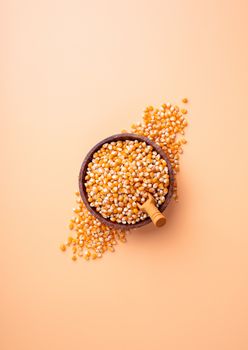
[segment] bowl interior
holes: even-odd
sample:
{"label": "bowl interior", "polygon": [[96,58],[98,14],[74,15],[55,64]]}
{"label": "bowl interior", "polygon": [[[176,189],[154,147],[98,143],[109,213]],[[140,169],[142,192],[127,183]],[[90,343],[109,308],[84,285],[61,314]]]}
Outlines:
{"label": "bowl interior", "polygon": [[133,224],[123,224],[115,223],[103,217],[100,213],[96,211],[94,207],[91,207],[89,203],[85,185],[85,177],[87,172],[88,164],[93,160],[93,154],[101,148],[103,144],[112,142],[120,140],[122,141],[127,140],[137,140],[145,143],[152,146],[162,158],[166,160],[168,169],[169,177],[170,182],[169,183],[168,192],[165,201],[159,208],[160,211],[163,212],[167,206],[171,198],[173,193],[173,189],[174,177],[172,168],[169,160],[167,156],[163,150],[155,143],[149,139],[145,137],[139,135],[128,133],[123,133],[121,134],[117,134],[104,139],[95,145],[89,152],[86,156],[81,166],[79,177],[79,189],[81,197],[85,205],[89,212],[101,222],[106,225],[115,229],[128,230],[141,227],[151,222],[151,220],[149,217],[137,223]]}

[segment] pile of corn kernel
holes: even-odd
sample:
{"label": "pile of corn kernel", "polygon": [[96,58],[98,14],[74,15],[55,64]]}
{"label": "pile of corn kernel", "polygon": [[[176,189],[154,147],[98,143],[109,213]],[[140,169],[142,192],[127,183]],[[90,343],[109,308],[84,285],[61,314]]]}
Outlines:
{"label": "pile of corn kernel", "polygon": [[79,192],[75,192],[76,196],[77,207],[73,209],[74,215],[71,219],[69,225],[69,229],[75,233],[69,236],[66,243],[61,245],[60,250],[65,251],[67,247],[71,247],[73,255],[72,256],[72,260],[76,261],[78,257],[82,257],[86,260],[92,259],[101,258],[103,253],[106,251],[114,252],[114,247],[117,243],[117,239],[122,242],[126,242],[126,232],[119,230],[115,230],[103,224],[93,216],[89,212],[86,208],[80,197]]}
{"label": "pile of corn kernel", "polygon": [[[182,146],[186,143],[184,136],[184,130],[188,123],[186,118],[187,110],[184,108],[180,109],[177,105],[172,105],[169,103],[164,103],[159,110],[151,106],[146,108],[143,114],[143,123],[138,123],[131,126],[133,133],[147,137],[159,145],[164,150],[168,157],[175,174],[179,171],[179,160],[180,156],[183,152]],[[177,199],[177,184],[174,180],[174,199]],[[189,102],[185,97],[181,102],[186,103]],[[127,132],[124,129],[123,132]],[[179,139],[177,138],[181,135]]]}
{"label": "pile of corn kernel", "polygon": [[[120,230],[116,230],[103,224],[89,213],[81,199],[79,192],[76,192],[76,200],[77,206],[73,209],[74,215],[71,219],[69,225],[71,232],[66,242],[60,245],[60,250],[65,251],[70,247],[72,251],[72,260],[75,261],[82,256],[85,260],[101,258],[104,252],[109,251],[114,252],[117,241],[126,242],[126,236],[128,231]],[[173,105],[169,103],[165,103],[159,109],[151,106],[147,107],[143,114],[143,122],[131,125],[132,133],[144,136],[157,143],[165,152],[169,158],[175,175],[179,170],[179,160],[180,156],[183,152],[182,146],[186,143],[184,136],[184,130],[187,125],[187,121],[186,117],[187,111],[185,108],[180,109],[177,105]],[[177,184],[174,180],[174,199],[177,200]],[[187,97],[182,100],[183,104],[188,102]],[[121,132],[128,132],[126,129]]]}
{"label": "pile of corn kernel", "polygon": [[165,201],[165,197],[168,192],[169,178],[168,169],[166,161],[155,151],[153,147],[143,142],[136,140],[128,140],[122,141],[118,141],[104,144],[93,156],[92,161],[88,164],[85,185],[89,203],[91,207],[95,207],[98,212],[105,218],[109,219],[113,222],[124,224],[134,224],[148,217],[138,206],[143,203],[147,200],[148,192],[152,194],[158,207]]}

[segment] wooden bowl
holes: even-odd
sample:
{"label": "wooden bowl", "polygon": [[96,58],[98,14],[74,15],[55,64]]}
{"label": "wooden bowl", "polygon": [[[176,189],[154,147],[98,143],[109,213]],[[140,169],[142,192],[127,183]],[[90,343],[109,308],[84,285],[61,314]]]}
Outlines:
{"label": "wooden bowl", "polygon": [[168,169],[169,179],[169,183],[168,192],[165,201],[158,209],[163,212],[167,206],[171,198],[173,193],[173,189],[174,177],[172,168],[169,159],[165,153],[158,145],[147,138],[139,135],[128,133],[124,133],[120,134],[117,134],[104,139],[95,145],[89,152],[86,156],[81,166],[79,177],[79,188],[81,197],[88,211],[102,223],[112,228],[117,229],[128,230],[141,227],[151,222],[151,219],[148,217],[141,221],[134,224],[122,224],[113,222],[108,219],[104,218],[100,213],[96,211],[94,207],[91,207],[89,203],[85,185],[85,178],[88,166],[88,164],[93,160],[93,154],[101,148],[103,144],[112,142],[130,140],[137,140],[145,143],[153,147],[156,152],[166,161]]}

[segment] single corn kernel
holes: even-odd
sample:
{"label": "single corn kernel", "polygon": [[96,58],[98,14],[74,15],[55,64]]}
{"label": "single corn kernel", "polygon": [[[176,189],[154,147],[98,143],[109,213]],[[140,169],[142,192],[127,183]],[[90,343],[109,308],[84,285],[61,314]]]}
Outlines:
{"label": "single corn kernel", "polygon": [[65,244],[61,244],[60,247],[61,251],[66,251],[66,245]]}
{"label": "single corn kernel", "polygon": [[73,239],[70,235],[67,239],[67,244],[70,245],[72,243]]}

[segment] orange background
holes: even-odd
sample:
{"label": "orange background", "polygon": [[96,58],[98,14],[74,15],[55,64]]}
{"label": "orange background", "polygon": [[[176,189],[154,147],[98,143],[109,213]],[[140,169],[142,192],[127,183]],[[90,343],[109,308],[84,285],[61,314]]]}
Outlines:
{"label": "orange background", "polygon": [[[248,349],[248,281],[247,178],[248,120],[247,115],[248,53],[247,42],[248,26],[247,22],[248,6],[246,0],[214,1],[159,1],[33,0],[10,0],[1,2],[1,81],[0,85],[1,151],[1,251],[0,350],[80,349],[157,350],[169,349],[210,350]],[[160,230],[154,230],[152,226],[132,232],[127,243],[119,245],[115,254],[105,254],[104,259],[94,262],[71,262],[69,254],[62,255],[57,246],[67,238],[67,225],[73,206],[79,168],[86,153],[97,141],[128,127],[132,122],[139,121],[143,108],[149,104],[159,105],[165,101],[177,103],[186,95],[190,100],[190,125],[187,131],[188,144],[182,157],[179,184],[180,203],[172,203],[166,212],[168,224]]]}

